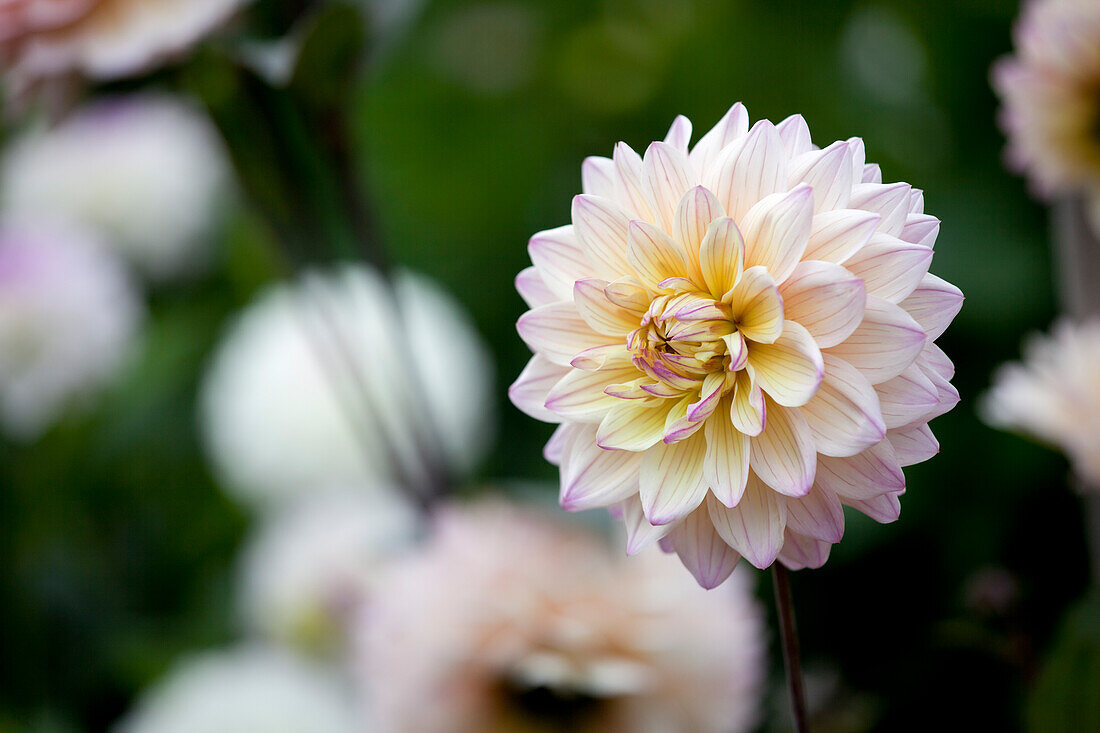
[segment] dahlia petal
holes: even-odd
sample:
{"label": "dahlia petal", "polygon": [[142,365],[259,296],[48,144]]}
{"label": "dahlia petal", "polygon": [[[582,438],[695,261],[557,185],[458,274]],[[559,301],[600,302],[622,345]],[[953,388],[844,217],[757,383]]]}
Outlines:
{"label": "dahlia petal", "polygon": [[604,390],[607,385],[629,380],[637,375],[636,370],[631,367],[592,372],[576,369],[572,369],[553,386],[546,397],[545,407],[561,418],[584,422],[600,422],[611,409],[623,403],[621,399],[606,394]]}
{"label": "dahlia petal", "polygon": [[587,426],[577,423],[565,423],[557,426],[545,445],[543,449],[543,455],[546,460],[553,465],[560,466],[562,461],[564,445],[569,440],[572,433]]}
{"label": "dahlia petal", "polygon": [[584,159],[581,169],[582,177],[582,193],[600,196],[609,199],[615,198],[615,168],[614,163],[611,159],[600,156],[590,156]]}
{"label": "dahlia petal", "polygon": [[[563,509],[573,512],[613,505],[637,493],[642,454],[625,451],[609,451],[601,449],[590,440],[583,442],[578,440],[563,458],[559,502]],[[592,438],[590,431],[586,437]]]}
{"label": "dahlia petal", "polygon": [[587,324],[595,331],[608,336],[624,338],[626,334],[639,327],[639,315],[611,302],[605,294],[605,288],[609,285],[607,281],[595,278],[586,278],[575,281],[573,299],[578,311]]}
{"label": "dahlia petal", "polygon": [[836,494],[816,484],[804,498],[786,498],[787,529],[815,539],[831,543],[840,542],[844,532],[844,517],[842,504]]}
{"label": "dahlia petal", "polygon": [[911,214],[907,216],[905,224],[899,237],[903,240],[933,248],[940,228],[940,220],[936,217],[924,214]]}
{"label": "dahlia petal", "polygon": [[515,287],[529,308],[535,308],[562,300],[552,292],[534,266],[529,266],[521,271],[515,278]]}
{"label": "dahlia petal", "polygon": [[843,503],[854,508],[879,523],[892,523],[900,517],[901,508],[899,495],[895,493],[886,493],[864,500],[844,499]]}
{"label": "dahlia petal", "polygon": [[924,210],[924,193],[922,189],[912,188],[910,194],[908,212],[910,215],[915,214],[923,214]]}
{"label": "dahlia petal", "polygon": [[958,391],[949,381],[937,372],[922,367],[923,372],[935,386],[937,391],[937,403],[919,418],[921,422],[927,422],[951,410],[961,400]]}
{"label": "dahlia petal", "polygon": [[871,499],[884,493],[905,491],[905,478],[890,440],[884,440],[855,456],[843,458],[818,457],[816,481],[823,489],[829,490],[846,500],[862,500]]}
{"label": "dahlia petal", "polygon": [[798,114],[793,114],[776,125],[776,130],[786,149],[788,158],[793,158],[813,150],[812,140],[808,126],[802,115]]}
{"label": "dahlia petal", "polygon": [[809,185],[801,184],[788,192],[770,195],[758,202],[744,215],[741,228],[745,243],[745,264],[750,267],[757,265],[765,266],[777,285],[787,279],[802,258],[807,248],[813,221],[813,190]]}
{"label": "dahlia petal", "polygon": [[926,273],[919,284],[900,304],[926,332],[929,340],[934,340],[942,334],[961,309],[964,298],[962,292],[955,286],[930,273]]}
{"label": "dahlia petal", "polygon": [[640,316],[645,313],[651,301],[650,292],[636,277],[627,276],[611,282],[604,289],[604,293],[609,301],[627,310]]}
{"label": "dahlia petal", "polygon": [[636,494],[626,499],[618,505],[627,535],[626,550],[627,555],[635,555],[667,535],[676,525],[666,525],[656,526],[651,524],[645,517],[640,498]]}
{"label": "dahlia petal", "polygon": [[672,231],[675,239],[685,253],[688,267],[687,273],[689,278],[699,283],[703,283],[700,262],[700,246],[712,222],[724,215],[721,205],[711,191],[703,186],[696,186],[687,192],[679,203],[674,218]]}
{"label": "dahlia petal", "polygon": [[750,474],[743,496],[736,506],[732,508],[725,506],[712,496],[707,497],[707,507],[711,522],[720,537],[754,566],[763,570],[773,563],[782,547],[787,514],[785,499],[766,487],[756,476]]}
{"label": "dahlia petal", "polygon": [[922,423],[887,432],[887,437],[893,447],[900,465],[904,467],[925,461],[936,455],[939,451],[939,444],[927,423]]}
{"label": "dahlia petal", "polygon": [[611,367],[622,367],[632,362],[631,355],[623,343],[613,343],[590,348],[578,353],[571,361],[570,365],[577,369],[588,371],[599,371]]}
{"label": "dahlia petal", "polygon": [[791,276],[780,288],[785,318],[798,322],[807,329],[822,349],[839,344],[852,334],[862,320],[866,298],[865,287],[862,281],[842,266],[826,262],[807,260],[798,264]]}
{"label": "dahlia petal", "polygon": [[864,141],[858,137],[851,137],[846,141],[849,147],[853,173],[852,179],[854,183],[864,182],[861,180],[865,170],[866,156],[866,151]]}
{"label": "dahlia petal", "polygon": [[699,253],[699,263],[703,281],[714,298],[719,298],[735,285],[741,276],[744,264],[745,245],[741,233],[730,217],[719,217],[710,224],[701,242]]}
{"label": "dahlia petal", "polygon": [[646,518],[654,525],[672,524],[684,518],[698,507],[707,494],[708,487],[703,475],[703,463],[706,450],[706,441],[702,435],[695,435],[683,441],[670,445],[659,443],[642,453],[639,493]]}
{"label": "dahlia petal", "polygon": [[587,349],[607,344],[608,338],[593,331],[582,318],[572,302],[559,302],[538,307],[524,313],[517,322],[517,332],[532,351],[541,354],[554,363],[567,367],[577,354]]}
{"label": "dahlia petal", "polygon": [[630,220],[626,213],[612,200],[585,194],[574,197],[572,209],[572,217],[577,237],[591,266],[592,273],[607,280],[613,280],[630,271],[626,255],[627,247],[627,232]]}
{"label": "dahlia petal", "polygon": [[612,450],[643,451],[660,442],[663,436],[666,417],[672,405],[665,405],[663,400],[657,404],[651,404],[647,401],[632,400],[624,401],[620,400],[620,404],[613,406],[601,422],[596,437],[597,444],[602,448]]}
{"label": "dahlia petal", "polygon": [[785,534],[783,548],[778,558],[787,568],[793,570],[821,568],[828,559],[833,544],[792,531],[788,529]]}
{"label": "dahlia petal", "polygon": [[727,418],[729,403],[733,401],[728,396],[722,402],[714,417],[706,421],[704,434],[707,446],[703,470],[705,479],[718,501],[729,507],[736,506],[744,492],[749,472],[749,437],[735,429],[733,422]]}
{"label": "dahlia petal", "polygon": [[750,345],[748,361],[754,370],[754,379],[768,395],[780,405],[787,407],[795,407],[806,404],[816,393],[822,381],[824,369],[821,351],[808,331],[798,323],[788,320],[783,325],[781,336],[772,344],[754,342]]}
{"label": "dahlia petal", "polygon": [[789,496],[804,496],[813,484],[815,474],[816,456],[812,434],[798,409],[782,407],[767,399],[767,419],[762,432],[750,440],[750,465],[754,473],[766,484],[779,493]]}
{"label": "dahlia petal", "polygon": [[698,183],[692,171],[686,153],[667,143],[654,141],[647,150],[643,162],[643,190],[647,197],[651,210],[656,217],[655,222],[666,231],[671,231],[675,211],[684,195],[689,189]]}
{"label": "dahlia petal", "polygon": [[775,128],[769,120],[759,120],[747,134],[729,145],[711,171],[711,177],[702,180],[716,195],[727,214],[737,221],[742,221],[747,212],[756,204],[767,196],[786,189],[786,152]]}
{"label": "dahlia petal", "polygon": [[723,298],[729,305],[739,332],[745,337],[760,344],[774,343],[782,334],[784,323],[784,302],[776,285],[765,267],[758,265],[746,269],[735,285]]}
{"label": "dahlia petal", "polygon": [[917,365],[913,364],[907,368],[898,376],[879,384],[874,388],[878,395],[886,427],[891,429],[909,425],[934,409],[939,404],[939,393],[936,386]]}
{"label": "dahlia petal", "polygon": [[852,190],[852,154],[847,141],[838,141],[823,150],[804,152],[789,162],[788,184],[792,187],[800,183],[806,183],[813,187],[814,213],[846,208]]}
{"label": "dahlia petal", "polygon": [[816,449],[821,454],[837,457],[853,456],[874,445],[885,437],[886,427],[876,391],[859,371],[841,359],[825,353],[824,358],[824,376],[820,388],[811,400],[800,409],[813,436]]}
{"label": "dahlia petal", "polygon": [[883,180],[882,176],[881,167],[877,164],[866,164],[863,169],[861,180],[864,183],[872,183],[881,184]]}
{"label": "dahlia petal", "polygon": [[926,373],[934,373],[940,376],[945,381],[950,380],[954,375],[955,369],[951,360],[940,348],[929,339],[929,343],[924,346],[916,361]]}
{"label": "dahlia petal", "polygon": [[652,225],[638,220],[634,220],[629,223],[627,234],[627,259],[634,271],[645,285],[655,287],[665,279],[681,275],[686,271],[685,255],[666,233]]}
{"label": "dahlia petal", "polygon": [[681,152],[686,156],[688,152],[688,148],[692,132],[692,124],[690,120],[682,115],[677,115],[665,137],[664,142]]}
{"label": "dahlia petal", "polygon": [[807,260],[816,260],[842,264],[868,241],[878,225],[880,217],[875,213],[851,209],[840,209],[821,213],[814,216],[808,245],[803,256]]}
{"label": "dahlia petal", "polygon": [[690,161],[695,169],[701,176],[710,170],[719,159],[721,153],[732,143],[748,133],[748,114],[742,103],[738,102],[731,107],[719,122],[698,141],[690,153]]}
{"label": "dahlia petal", "polygon": [[898,183],[889,184],[863,183],[854,185],[848,207],[873,212],[881,215],[877,231],[896,236],[901,233],[908,215],[908,206],[911,187],[908,183]]}
{"label": "dahlia petal", "polygon": [[684,396],[676,402],[667,415],[664,428],[663,441],[667,444],[672,444],[684,440],[697,432],[704,426],[700,421],[691,420],[688,416],[688,411],[697,398],[693,393]]}
{"label": "dahlia petal", "polygon": [[766,420],[766,408],[764,394],[760,386],[749,375],[750,366],[745,369],[737,372],[730,414],[733,423],[737,430],[751,437],[759,435],[763,431]]}
{"label": "dahlia petal", "polygon": [[730,576],[740,559],[740,555],[719,536],[712,523],[706,506],[701,506],[681,522],[664,538],[660,542],[662,549],[675,551],[684,565],[704,589],[714,589]]}
{"label": "dahlia petal", "polygon": [[561,417],[544,406],[550,390],[569,372],[568,368],[554,364],[541,355],[536,354],[529,361],[515,382],[509,387],[508,394],[513,404],[526,414],[538,420],[556,423],[561,421]]}
{"label": "dahlia petal", "polygon": [[866,293],[894,303],[899,302],[912,293],[928,270],[933,254],[931,249],[880,233],[875,233],[866,245],[845,261],[844,267],[865,281]]}
{"label": "dahlia petal", "polygon": [[550,290],[557,296],[555,300],[571,300],[573,284],[577,279],[591,275],[592,267],[579,244],[573,224],[540,232],[531,237],[528,246],[528,252],[532,262]]}
{"label": "dahlia petal", "polygon": [[861,371],[872,384],[878,384],[898,375],[918,357],[926,341],[924,330],[903,309],[896,305],[869,295],[865,307],[864,318],[859,327],[842,343],[827,350],[844,359]]}
{"label": "dahlia petal", "polygon": [[642,179],[642,159],[640,155],[623,142],[618,142],[614,148],[613,159],[615,170],[616,196],[612,199],[622,203],[630,218],[636,218],[652,222],[653,217],[644,193]]}
{"label": "dahlia petal", "polygon": [[740,330],[733,333],[722,336],[722,339],[725,343],[727,347],[727,354],[730,360],[727,369],[732,372],[736,372],[744,368],[747,363],[748,355],[748,345]]}

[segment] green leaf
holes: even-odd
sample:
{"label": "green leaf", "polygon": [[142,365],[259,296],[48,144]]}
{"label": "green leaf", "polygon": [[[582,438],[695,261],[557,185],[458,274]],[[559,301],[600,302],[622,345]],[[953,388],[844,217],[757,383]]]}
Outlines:
{"label": "green leaf", "polygon": [[1027,704],[1027,716],[1028,730],[1038,733],[1073,731],[1100,730],[1100,592],[1094,592],[1068,613],[1054,647],[1046,659]]}
{"label": "green leaf", "polygon": [[347,91],[362,58],[365,47],[365,21],[357,10],[348,5],[334,4],[323,7],[313,18],[303,37],[296,66],[292,75],[290,87],[301,98],[317,106],[326,107],[346,102]]}

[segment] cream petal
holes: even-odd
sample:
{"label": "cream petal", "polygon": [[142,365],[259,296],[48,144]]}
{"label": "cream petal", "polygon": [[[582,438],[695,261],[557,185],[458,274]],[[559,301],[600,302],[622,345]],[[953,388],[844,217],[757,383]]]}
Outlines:
{"label": "cream petal", "polygon": [[861,500],[871,499],[884,493],[905,491],[905,478],[890,440],[884,440],[857,455],[845,458],[818,457],[816,481],[822,488],[832,491],[844,499]]}
{"label": "cream petal", "polygon": [[766,421],[766,407],[764,394],[759,385],[751,377],[750,371],[751,367],[747,368],[737,372],[730,413],[731,420],[737,430],[751,437],[759,435],[764,428]]}
{"label": "cream petal", "polygon": [[706,506],[715,529],[720,537],[754,566],[764,570],[774,562],[782,547],[787,516],[786,500],[768,488],[756,477],[750,474],[743,496],[737,506],[732,508],[725,506],[712,495],[708,497]]}
{"label": "cream petal", "polygon": [[716,410],[720,401],[727,390],[727,374],[723,372],[711,372],[704,379],[697,400],[690,405],[687,412],[688,419],[695,421],[703,421],[710,417]]}
{"label": "cream petal", "polygon": [[813,436],[816,450],[823,455],[837,457],[854,456],[885,438],[886,426],[876,391],[859,371],[839,358],[826,354],[824,358],[824,378],[817,393],[801,410]]}
{"label": "cream petal", "polygon": [[684,518],[699,506],[707,494],[708,486],[703,477],[703,463],[706,450],[706,441],[702,435],[695,435],[685,440],[671,445],[660,443],[645,451],[642,459],[639,492],[646,518],[654,525],[665,525],[674,523]]}
{"label": "cream petal", "polygon": [[748,267],[759,265],[765,266],[775,282],[779,284],[788,278],[802,258],[807,248],[812,228],[813,189],[809,185],[801,184],[788,192],[772,194],[761,200],[744,215],[741,228],[745,243],[745,263]]}
{"label": "cream petal", "polygon": [[618,142],[614,148],[613,157],[615,172],[616,193],[614,200],[621,202],[622,206],[630,217],[652,222],[653,216],[649,209],[649,205],[645,197],[642,179],[642,171],[643,163],[640,155],[623,142]]}
{"label": "cream petal", "polygon": [[739,222],[753,206],[769,195],[786,189],[786,155],[784,147],[773,124],[766,120],[759,120],[746,135],[733,142],[723,153],[721,158],[708,172],[711,176],[703,178],[702,183],[712,189],[728,215]]}
{"label": "cream petal", "polygon": [[629,273],[630,269],[627,257],[627,232],[630,220],[626,213],[613,201],[599,197],[581,194],[573,198],[572,219],[579,242],[591,266],[589,274],[611,281]]}
{"label": "cream petal", "polygon": [[538,307],[523,314],[517,322],[517,332],[532,351],[541,354],[553,362],[566,367],[578,353],[597,346],[607,345],[609,338],[592,330],[582,318],[572,302],[559,302]]}
{"label": "cream petal", "polygon": [[916,214],[910,213],[906,218],[906,222],[899,237],[903,240],[933,248],[940,229],[940,220],[933,216],[925,214]]}
{"label": "cream petal", "polygon": [[914,363],[908,367],[899,375],[876,386],[875,390],[878,395],[886,427],[890,429],[897,428],[911,424],[930,412],[939,404],[939,394],[935,383]]}
{"label": "cream petal", "polygon": [[640,498],[636,494],[620,502],[619,509],[627,534],[626,549],[627,555],[635,555],[667,535],[676,525],[664,525],[658,526],[652,525],[644,515]]}
{"label": "cream petal", "polygon": [[748,346],[746,340],[739,330],[721,337],[725,343],[727,347],[727,354],[730,360],[727,368],[729,372],[734,372],[744,369],[747,364],[748,354]]}
{"label": "cream petal", "polygon": [[937,404],[920,417],[920,422],[927,422],[951,410],[959,402],[960,398],[958,391],[948,380],[938,373],[924,367],[918,363],[923,372],[937,388]]}
{"label": "cream petal", "polygon": [[789,569],[793,570],[821,568],[828,559],[832,545],[831,543],[815,539],[811,537],[794,532],[788,529],[785,534],[783,548],[778,557],[779,561]]}
{"label": "cream petal", "polygon": [[735,286],[722,298],[728,303],[739,332],[746,338],[759,344],[772,344],[782,335],[785,313],[783,300],[777,287],[765,267],[758,265],[745,270]]}
{"label": "cream petal", "polygon": [[596,442],[601,448],[617,450],[636,451],[643,451],[661,442],[668,412],[673,406],[670,400],[658,400],[654,403],[648,400],[620,400],[620,404],[613,407],[602,421],[597,432]]}
{"label": "cream petal", "polygon": [[654,226],[638,220],[629,222],[627,258],[632,268],[644,285],[657,289],[659,283],[670,277],[682,276],[687,270],[685,256],[681,248],[676,245],[667,234]]}
{"label": "cream petal", "polygon": [[732,400],[729,396],[722,400],[715,415],[706,421],[704,431],[707,447],[703,468],[704,478],[718,501],[729,507],[736,506],[744,492],[749,472],[749,437],[736,429],[727,414]]}
{"label": "cream petal", "polygon": [[812,435],[799,410],[795,408],[785,408],[766,398],[767,419],[763,431],[750,440],[750,465],[754,473],[766,484],[779,493],[789,496],[804,496],[813,484],[817,459]]}
{"label": "cream petal", "polygon": [[593,372],[613,368],[625,367],[632,362],[632,356],[626,347],[624,343],[614,343],[591,348],[578,353],[571,361],[570,365],[577,369]]}
{"label": "cream petal", "polygon": [[851,335],[863,319],[866,294],[863,282],[842,266],[826,262],[808,260],[799,263],[792,275],[780,286],[785,318],[798,322],[811,334],[820,348],[825,348],[839,344]]}
{"label": "cream petal", "polygon": [[596,332],[609,336],[624,339],[626,335],[640,326],[640,315],[611,302],[605,294],[605,288],[609,285],[607,281],[594,278],[586,278],[575,281],[573,299],[578,311],[587,324]]}
{"label": "cream petal", "polygon": [[854,209],[839,209],[816,214],[813,219],[809,241],[803,256],[804,260],[815,260],[842,264],[857,251],[865,245],[877,228],[880,218],[878,214]]}
{"label": "cream petal", "polygon": [[955,286],[928,272],[923,277],[919,284],[900,304],[925,331],[929,340],[934,340],[942,334],[961,309],[964,297],[961,291]]}
{"label": "cream petal", "polygon": [[687,274],[689,278],[699,284],[703,284],[700,262],[700,246],[712,222],[725,215],[716,197],[705,186],[696,186],[688,191],[681,200],[677,208],[673,223],[672,231],[674,239],[684,251],[688,267]]}
{"label": "cream petal", "polygon": [[631,367],[594,372],[572,369],[552,387],[546,397],[545,407],[561,418],[575,421],[599,423],[609,411],[623,403],[622,399],[606,394],[604,390],[608,385],[627,381],[637,376],[637,370]]}
{"label": "cream petal", "polygon": [[728,217],[719,217],[711,222],[702,240],[699,250],[699,259],[700,271],[704,282],[712,297],[719,299],[739,281],[743,270],[745,246],[740,232],[733,220]]}
{"label": "cream petal", "polygon": [[698,183],[685,153],[670,144],[662,142],[653,142],[647,150],[643,162],[643,189],[651,210],[656,217],[654,223],[666,231],[672,231],[672,227],[675,211],[686,192]]}
{"label": "cream petal", "polygon": [[690,153],[690,161],[695,171],[702,175],[709,172],[718,161],[721,153],[732,143],[748,133],[748,114],[742,103],[738,102],[731,107],[719,122],[700,139]]}
{"label": "cream petal", "polygon": [[908,206],[911,187],[908,183],[879,184],[873,183],[861,183],[853,186],[851,197],[848,204],[850,208],[874,212],[881,216],[877,231],[896,236],[900,235],[905,224],[908,214]]}
{"label": "cream petal", "polygon": [[515,287],[529,308],[535,308],[562,300],[550,290],[536,268],[533,265],[522,270],[515,278]]}
{"label": "cream petal", "polygon": [[875,233],[865,246],[845,261],[844,267],[865,281],[866,293],[894,303],[900,302],[916,288],[927,271],[933,256],[932,250],[921,245],[913,244],[885,234]]}
{"label": "cream petal", "polygon": [[920,463],[933,457],[939,452],[939,444],[927,423],[922,423],[887,432],[887,437],[894,449],[899,463],[902,467]]}
{"label": "cream petal", "polygon": [[955,370],[952,362],[940,347],[928,340],[917,359],[918,365],[927,373],[935,373],[944,380],[950,380],[954,375]]}
{"label": "cream petal", "polygon": [[685,567],[690,571],[700,585],[706,589],[713,589],[726,580],[733,571],[741,556],[719,536],[712,523],[707,506],[701,506],[677,525],[661,542],[663,548],[668,548],[677,553]]}
{"label": "cream petal", "polygon": [[572,300],[573,283],[577,280],[592,275],[592,268],[577,238],[573,224],[536,233],[529,241],[528,252],[532,262],[537,269],[550,290],[557,296],[555,300]]}
{"label": "cream petal", "polygon": [[806,152],[791,160],[788,166],[788,185],[792,187],[802,182],[812,186],[814,202],[813,208],[815,213],[846,208],[852,190],[852,164],[850,147],[846,141],[838,141],[823,150]]}
{"label": "cream petal", "polygon": [[903,309],[896,305],[868,295],[865,307],[864,318],[859,327],[842,343],[828,349],[829,352],[847,361],[861,371],[872,384],[878,384],[898,375],[915,360],[923,348],[926,341],[924,330]]}
{"label": "cream petal", "polygon": [[614,163],[611,159],[600,156],[589,156],[583,161],[581,170],[582,174],[582,193],[595,195],[610,199],[615,198],[615,168]]}
{"label": "cream petal", "polygon": [[813,150],[812,140],[808,126],[802,115],[798,114],[793,114],[776,125],[776,129],[787,153],[788,158],[792,159],[798,156]]}
{"label": "cream petal", "polygon": [[569,437],[581,430],[588,430],[591,426],[580,423],[565,423],[557,426],[545,445],[543,449],[543,456],[551,465],[560,466],[562,461],[565,443],[573,438]]}
{"label": "cream petal", "polygon": [[668,132],[665,137],[664,142],[681,152],[686,156],[692,132],[692,124],[689,119],[682,115],[678,115],[674,120]]}
{"label": "cream petal", "polygon": [[672,444],[686,439],[702,428],[702,423],[688,418],[688,410],[697,398],[695,394],[687,394],[677,401],[667,415],[663,435],[663,441],[667,444]]}
{"label": "cream petal", "polygon": [[560,417],[544,405],[550,391],[570,370],[566,367],[554,364],[542,356],[536,354],[529,361],[515,382],[509,387],[508,394],[513,404],[526,414],[538,420],[556,423],[561,421]]}
{"label": "cream petal", "polygon": [[804,498],[786,498],[787,529],[812,538],[830,543],[840,542],[844,532],[844,520],[843,507],[836,494],[816,484]]}
{"label": "cream petal", "polygon": [[625,451],[608,451],[600,448],[589,440],[583,443],[576,441],[571,451],[564,456],[561,471],[561,481],[559,502],[563,509],[573,512],[609,506],[620,502],[637,493],[642,454]]}
{"label": "cream petal", "polygon": [[784,322],[781,336],[773,344],[759,343],[750,343],[748,361],[754,371],[754,379],[769,397],[785,407],[795,407],[806,404],[816,393],[822,381],[824,370],[822,354],[809,332],[798,323],[788,320]]}
{"label": "cream petal", "polygon": [[884,524],[896,521],[900,516],[900,499],[897,493],[886,493],[866,500],[844,499],[843,503],[861,512],[876,521]]}
{"label": "cream petal", "polygon": [[652,292],[643,285],[640,280],[632,276],[626,276],[609,283],[604,289],[604,293],[608,300],[615,304],[641,316],[646,312],[652,299]]}

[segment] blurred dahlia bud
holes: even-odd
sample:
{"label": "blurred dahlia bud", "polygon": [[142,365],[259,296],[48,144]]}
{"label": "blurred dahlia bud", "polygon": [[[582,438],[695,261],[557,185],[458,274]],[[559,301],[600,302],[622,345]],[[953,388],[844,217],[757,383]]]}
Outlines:
{"label": "blurred dahlia bud", "polygon": [[533,266],[519,273],[517,287],[532,309],[519,318],[518,331],[535,355],[510,390],[512,402],[533,417],[560,425],[547,447],[547,457],[561,466],[561,504],[570,511],[609,506],[627,523],[629,553],[661,538],[706,588],[722,583],[742,556],[761,569],[779,559],[790,568],[820,567],[844,532],[843,504],[885,523],[897,519],[905,483],[902,467],[928,459],[939,450],[927,422],[956,405],[952,363],[934,343],[962,306],[961,291],[928,272],[940,220],[923,212],[923,193],[905,183],[883,184],[878,166],[865,164],[863,142],[856,137],[818,150],[801,115],[775,125],[763,119],[750,128],[746,108],[738,104],[689,150],[691,123],[678,116],[664,141],[652,143],[642,157],[620,142],[611,158],[587,158],[582,169],[584,194],[574,198],[571,225],[535,234],[529,244]]}
{"label": "blurred dahlia bud", "polygon": [[1012,167],[1028,175],[1037,194],[1048,196],[1083,190],[1093,199],[1094,220],[1100,223],[1100,129],[1096,126],[1100,115],[1100,4],[1093,0],[1029,0],[1014,28],[1016,55],[999,60],[993,68],[992,82],[1003,103],[1000,115],[1001,124],[1008,137],[1007,157]]}
{"label": "blurred dahlia bud", "polygon": [[123,265],[99,247],[92,237],[78,230],[24,221],[0,223],[0,420],[6,433],[24,441],[38,437],[64,410],[91,397],[114,377],[127,355],[143,315],[143,308],[135,287]]}
{"label": "blurred dahlia bud", "polygon": [[378,586],[374,601],[361,616],[358,671],[365,701],[382,729],[415,733],[479,733],[483,731],[605,733],[745,731],[756,721],[764,676],[765,648],[760,611],[740,573],[722,590],[706,594],[671,559],[653,550],[628,563],[598,537],[535,512],[499,503],[484,503],[465,508],[449,507],[438,513],[434,535],[420,551],[394,564]]}
{"label": "blurred dahlia bud", "polygon": [[164,96],[142,95],[120,98],[110,98],[80,110],[54,128],[33,130],[9,145],[0,164],[0,206],[17,216],[61,218],[100,229],[107,240],[145,273],[159,279],[195,269],[208,255],[209,235],[228,186],[228,165],[222,144],[215,129],[201,111],[183,100]]}
{"label": "blurred dahlia bud", "polygon": [[5,72],[10,92],[18,97],[37,85],[75,75],[98,81],[108,81],[143,73],[181,52],[226,20],[249,0],[0,0],[0,68]]}
{"label": "blurred dahlia bud", "polygon": [[981,415],[988,424],[1003,429],[1020,431],[1052,445],[1065,452],[1079,476],[1093,486],[1100,485],[1100,379],[1100,320],[1078,324],[1063,322],[1056,325],[1050,335],[1034,335],[1025,346],[1023,362],[1004,365],[995,373],[992,386],[981,400]]}
{"label": "blurred dahlia bud", "polygon": [[394,492],[345,490],[306,495],[279,508],[273,515],[266,517],[244,549],[240,568],[240,606],[249,629],[266,637],[314,652],[327,652],[341,642],[344,623],[368,597],[385,562],[410,545],[417,531],[417,518],[412,508]]}
{"label": "blurred dahlia bud", "polygon": [[[471,471],[487,446],[492,429],[492,362],[474,327],[457,302],[426,277],[400,272],[393,287],[366,266],[348,265],[333,271],[308,273],[294,283],[273,286],[257,298],[229,328],[215,354],[201,389],[201,416],[208,453],[228,489],[242,499],[261,504],[327,486],[369,486],[387,482],[422,481],[427,470],[459,475]],[[445,344],[444,355],[429,359],[417,350],[425,343]]]}
{"label": "blurred dahlia bud", "polygon": [[367,730],[357,718],[349,693],[340,680],[329,671],[277,648],[256,645],[204,652],[182,660],[140,697],[136,705],[114,729],[118,733],[235,733],[270,731],[285,733],[348,733]]}

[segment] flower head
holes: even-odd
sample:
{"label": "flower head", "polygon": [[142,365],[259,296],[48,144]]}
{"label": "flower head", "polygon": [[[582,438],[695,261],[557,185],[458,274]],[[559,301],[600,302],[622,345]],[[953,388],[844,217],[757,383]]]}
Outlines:
{"label": "flower head", "polygon": [[654,550],[626,563],[593,534],[540,515],[537,511],[494,502],[466,508],[448,507],[438,514],[436,531],[424,548],[392,566],[362,617],[359,670],[366,701],[384,730],[453,732],[512,731],[519,733],[553,730],[611,733],[673,731],[744,731],[751,727],[757,715],[764,676],[764,645],[761,613],[741,575],[718,593],[703,593],[672,561]]}
{"label": "flower head", "polygon": [[587,158],[582,169],[584,193],[573,200],[573,224],[534,235],[528,248],[534,265],[519,274],[516,285],[532,309],[519,319],[518,330],[535,355],[509,392],[516,405],[538,419],[560,423],[546,454],[561,466],[561,504],[571,511],[606,505],[626,521],[631,553],[657,539],[676,552],[705,587],[724,581],[742,555],[761,569],[779,558],[790,567],[820,566],[843,533],[842,504],[854,507],[880,521],[896,520],[905,483],[901,467],[931,457],[939,447],[925,423],[957,403],[952,364],[933,343],[962,305],[958,289],[927,272],[940,221],[923,213],[923,194],[905,183],[882,184],[878,166],[865,164],[863,142],[855,138],[817,149],[800,115],[775,125],[763,119],[749,129],[747,112],[739,103],[689,151],[691,124],[677,117],[665,141],[652,143],[642,158],[621,142],[611,158]]}
{"label": "flower head", "polygon": [[983,398],[981,408],[984,421],[998,428],[1020,431],[1056,446],[1067,454],[1079,475],[1093,485],[1100,484],[1100,379],[1100,320],[1078,324],[1064,322],[1057,324],[1050,335],[1034,336],[1026,346],[1023,362],[1004,365],[995,373],[993,386]]}

